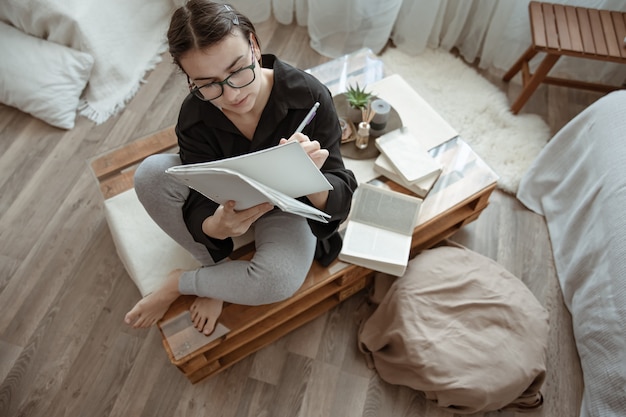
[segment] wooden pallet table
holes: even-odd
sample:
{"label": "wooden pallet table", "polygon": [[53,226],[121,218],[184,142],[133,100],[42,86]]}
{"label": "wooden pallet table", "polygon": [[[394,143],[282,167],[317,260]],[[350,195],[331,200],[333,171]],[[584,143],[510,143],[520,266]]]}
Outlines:
{"label": "wooden pallet table", "polygon": [[[532,1],[529,5],[529,11],[532,39],[532,44],[526,51],[503,76],[503,81],[510,81],[518,72],[522,71],[523,90],[510,108],[515,115],[519,111],[541,83],[593,90],[603,92],[610,92],[624,87],[613,86],[548,76],[549,72],[561,56],[567,56],[620,63],[626,63],[626,12],[612,11],[570,6]],[[539,52],[547,53],[533,74],[529,71],[529,63]]]}
{"label": "wooden pallet table", "polygon": [[[225,305],[219,323],[220,331],[208,338],[202,335],[191,326],[188,316],[188,308],[194,298],[190,296],[182,296],[172,305],[159,325],[163,338],[163,344],[170,360],[193,383],[220,372],[281,337],[324,313],[369,285],[374,275],[374,271],[335,260],[328,268],[314,263],[301,289],[289,300],[262,306]],[[442,241],[468,223],[476,219],[487,206],[489,197],[496,185],[497,176],[477,158],[459,137],[439,146],[435,151],[437,157],[455,167],[444,173],[424,202],[419,223],[414,232],[411,256]],[[168,128],[92,160],[91,165],[105,200],[133,188],[134,167],[149,155],[176,149],[176,140],[173,128]],[[246,259],[252,255],[253,245],[247,245],[237,250],[232,257]],[[409,192],[394,183],[382,179],[385,184],[399,191]],[[467,170],[459,172],[459,157],[463,158]]]}

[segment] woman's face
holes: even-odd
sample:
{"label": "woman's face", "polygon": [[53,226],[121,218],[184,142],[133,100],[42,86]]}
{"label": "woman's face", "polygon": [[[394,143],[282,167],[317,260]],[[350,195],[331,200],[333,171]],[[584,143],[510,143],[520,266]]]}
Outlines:
{"label": "woman's face", "polygon": [[[262,83],[261,70],[256,57],[257,52],[255,44],[238,33],[236,35],[228,36],[218,43],[208,48],[201,50],[192,50],[183,55],[180,60],[180,64],[194,86],[201,87],[214,82],[222,82],[230,76],[236,74],[229,80],[235,84],[242,78],[246,81],[246,71],[254,71],[255,80],[243,88],[234,88],[226,84],[222,85],[223,91],[222,95],[210,102],[226,111],[241,114],[249,112],[253,107],[260,90]],[[256,63],[253,70],[246,70],[253,62]],[[210,87],[219,90],[219,85]]]}

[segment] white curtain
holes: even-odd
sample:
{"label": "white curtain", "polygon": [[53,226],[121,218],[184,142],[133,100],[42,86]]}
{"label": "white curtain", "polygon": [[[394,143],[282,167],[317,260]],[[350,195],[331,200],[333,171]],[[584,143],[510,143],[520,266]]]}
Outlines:
{"label": "white curtain", "polygon": [[[426,47],[450,50],[455,46],[469,63],[480,59],[479,66],[496,72],[506,71],[530,45],[531,40],[528,7],[529,0],[283,0],[230,0],[232,4],[256,22],[266,20],[272,13],[277,21],[283,24],[290,24],[295,20],[300,25],[308,27],[312,48],[327,57],[337,57],[367,46],[378,54],[390,39],[403,51],[411,55],[419,55]],[[626,65],[563,57],[557,63],[551,74],[594,82],[603,82],[620,86],[626,79]],[[550,2],[601,9],[626,11],[626,0],[552,0]],[[530,64],[535,67],[544,56],[540,53]]]}

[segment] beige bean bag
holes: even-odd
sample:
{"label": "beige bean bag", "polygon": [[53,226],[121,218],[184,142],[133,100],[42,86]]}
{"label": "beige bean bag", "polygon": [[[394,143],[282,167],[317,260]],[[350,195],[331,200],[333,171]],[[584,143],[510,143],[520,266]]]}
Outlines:
{"label": "beige bean bag", "polygon": [[542,396],[539,390],[544,380],[548,326],[548,314],[523,282],[490,259],[464,248],[443,246],[423,252],[411,261],[405,274],[395,280],[372,315],[362,323],[359,333],[360,347],[382,378],[390,383],[407,386],[424,393],[426,398],[455,413],[471,413],[505,409],[523,411],[535,409],[542,404]]}

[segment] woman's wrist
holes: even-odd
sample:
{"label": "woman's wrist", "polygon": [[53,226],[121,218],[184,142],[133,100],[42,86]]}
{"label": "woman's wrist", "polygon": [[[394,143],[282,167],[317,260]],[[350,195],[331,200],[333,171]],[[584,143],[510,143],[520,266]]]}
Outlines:
{"label": "woman's wrist", "polygon": [[216,229],[214,220],[214,216],[209,216],[203,221],[202,226],[202,230],[204,234],[210,238],[217,239],[224,239],[223,237],[219,237],[218,234],[219,234]]}
{"label": "woman's wrist", "polygon": [[325,190],[317,193],[307,195],[307,197],[312,204],[318,209],[321,210],[325,210],[329,194],[329,190]]}

